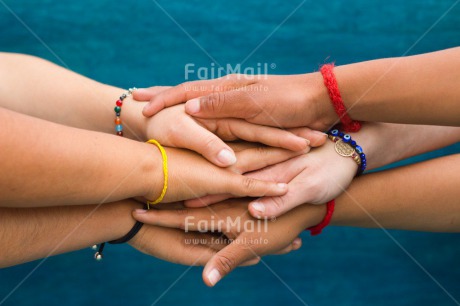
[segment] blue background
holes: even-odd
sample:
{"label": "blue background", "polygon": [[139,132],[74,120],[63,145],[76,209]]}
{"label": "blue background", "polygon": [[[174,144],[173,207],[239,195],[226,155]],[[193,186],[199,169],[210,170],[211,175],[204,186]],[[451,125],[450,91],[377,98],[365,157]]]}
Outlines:
{"label": "blue background", "polygon": [[[124,1],[94,0],[64,1],[0,0],[0,50],[33,54],[45,58],[100,81],[124,87],[180,83],[184,78],[184,66],[188,63],[209,67],[212,61],[197,45],[204,49],[221,65],[239,63],[255,50],[243,66],[253,67],[260,63],[276,63],[276,68],[267,72],[279,74],[301,73],[316,70],[321,63],[333,60],[341,64],[378,58],[427,52],[460,45],[460,4],[456,6],[437,23],[438,19],[454,4],[454,0],[406,1],[395,0],[315,1],[215,1]],[[88,249],[48,259],[34,271],[38,261],[0,271],[0,301],[32,271],[31,276],[5,300],[4,305],[152,305],[204,305],[252,305],[256,304],[283,305],[450,305],[456,304],[384,231],[347,228],[329,228],[319,238],[303,235],[304,245],[300,251],[284,256],[263,259],[288,286],[289,290],[263,263],[255,267],[239,269],[211,290],[201,282],[201,268],[177,266],[137,253],[128,246],[109,246],[108,255],[101,264],[92,260],[93,251]],[[454,297],[460,301],[460,250],[459,235],[390,231],[391,236]],[[460,151],[457,145],[418,158],[418,160]],[[46,47],[15,18],[10,9],[49,47]],[[196,44],[167,16],[160,6],[196,40]],[[280,28],[276,27],[300,5],[298,9]],[[255,49],[273,30],[275,32],[259,48]]]}

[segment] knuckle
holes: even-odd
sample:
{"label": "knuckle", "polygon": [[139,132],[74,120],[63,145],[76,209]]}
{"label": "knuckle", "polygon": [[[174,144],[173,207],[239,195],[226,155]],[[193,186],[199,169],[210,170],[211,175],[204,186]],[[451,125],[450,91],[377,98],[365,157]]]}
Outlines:
{"label": "knuckle", "polygon": [[248,177],[244,177],[242,183],[244,190],[249,191],[251,191],[255,189],[257,185],[256,180],[252,178]]}
{"label": "knuckle", "polygon": [[272,201],[273,205],[276,209],[278,211],[285,208],[286,206],[286,202],[284,197],[275,197],[271,199],[273,200]]}
{"label": "knuckle", "polygon": [[221,92],[215,92],[211,94],[202,98],[202,103],[201,107],[205,110],[213,113],[217,113],[221,111],[224,105],[225,101],[225,93]]}
{"label": "knuckle", "polygon": [[217,255],[216,260],[218,265],[224,273],[224,274],[228,274],[235,266],[236,262],[234,259],[227,255],[225,255],[219,254],[221,255]]}
{"label": "knuckle", "polygon": [[182,103],[186,101],[190,91],[190,82],[185,82],[178,85],[177,86],[177,92]]}
{"label": "knuckle", "polygon": [[208,152],[212,152],[219,144],[221,142],[219,138],[218,138],[214,135],[210,135],[203,139],[203,145],[204,149]]}
{"label": "knuckle", "polygon": [[185,147],[187,143],[186,135],[183,133],[189,128],[187,124],[184,120],[180,119],[175,122],[175,124],[168,125],[168,128],[164,134],[164,135],[168,141],[168,144],[175,146]]}
{"label": "knuckle", "polygon": [[187,227],[184,219],[181,219],[177,225],[178,227],[178,229],[183,230],[188,230],[188,225]]}
{"label": "knuckle", "polygon": [[186,222],[184,217],[188,215],[189,213],[187,209],[179,209],[181,210],[176,210],[176,214],[178,218],[177,223],[178,228],[182,230],[184,230],[188,228],[188,225],[186,225]]}
{"label": "knuckle", "polygon": [[222,79],[231,80],[237,80],[238,78],[238,74],[236,73],[230,73],[232,74],[228,74],[222,77]]}
{"label": "knuckle", "polygon": [[263,158],[264,157],[266,157],[269,153],[268,148],[261,146],[255,148],[257,155]]}
{"label": "knuckle", "polygon": [[177,215],[183,217],[181,216],[185,216],[189,214],[190,213],[188,209],[180,209],[176,210],[176,213]]}
{"label": "knuckle", "polygon": [[216,126],[215,133],[217,135],[222,139],[228,141],[232,141],[238,139],[232,131],[231,125],[231,121],[229,120],[216,120],[215,123]]}
{"label": "knuckle", "polygon": [[184,217],[188,215],[188,210],[186,209],[180,209],[176,211],[176,214],[178,218],[176,222],[177,222],[177,227],[182,230],[184,230],[188,228],[188,224],[186,225],[185,219]]}

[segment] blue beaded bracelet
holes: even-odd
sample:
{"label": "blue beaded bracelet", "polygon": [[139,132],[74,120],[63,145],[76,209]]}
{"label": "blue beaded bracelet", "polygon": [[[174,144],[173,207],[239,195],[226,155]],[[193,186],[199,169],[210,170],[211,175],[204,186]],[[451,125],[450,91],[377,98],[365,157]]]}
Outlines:
{"label": "blue beaded bracelet", "polygon": [[[327,132],[330,139],[336,143],[336,150],[340,155],[353,157],[358,163],[358,167],[357,176],[362,174],[365,171],[367,164],[366,156],[362,148],[354,141],[350,135],[342,132],[337,129],[334,129]],[[348,152],[350,154],[342,154],[338,151],[337,146],[337,141],[340,141],[351,146],[355,154]],[[359,156],[359,161],[354,157]]]}

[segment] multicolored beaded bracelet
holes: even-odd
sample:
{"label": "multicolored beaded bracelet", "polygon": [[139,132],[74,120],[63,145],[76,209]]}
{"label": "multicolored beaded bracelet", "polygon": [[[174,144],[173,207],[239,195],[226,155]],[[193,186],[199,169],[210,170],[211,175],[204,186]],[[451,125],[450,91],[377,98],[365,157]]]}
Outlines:
{"label": "multicolored beaded bracelet", "polygon": [[116,101],[116,105],[114,109],[116,115],[115,122],[115,130],[117,135],[119,136],[123,136],[123,129],[122,122],[120,116],[123,104],[123,101],[128,97],[132,95],[133,91],[137,89],[137,88],[133,87],[135,88],[130,88],[120,96],[118,100]]}
{"label": "multicolored beaded bracelet", "polygon": [[334,129],[327,132],[328,136],[335,144],[335,149],[338,154],[345,157],[352,157],[358,165],[358,170],[356,176],[361,175],[365,171],[367,164],[366,156],[361,147],[352,139],[350,135],[342,132],[337,129]]}
{"label": "multicolored beaded bracelet", "polygon": [[[116,115],[115,122],[115,131],[118,136],[123,136],[123,128],[120,116],[124,100],[128,97],[132,95],[133,91],[138,89],[134,87],[129,89],[122,94],[116,102],[116,105],[114,109]],[[137,221],[133,227],[128,234],[121,238],[116,240],[110,241],[107,243],[114,244],[125,243],[135,236],[143,225],[143,223]],[[98,261],[102,260],[103,256],[102,252],[103,252],[105,246],[105,242],[98,245],[100,246],[94,245],[92,247],[93,250],[99,250],[94,254],[94,258]],[[144,207],[144,210],[147,206],[147,203]]]}

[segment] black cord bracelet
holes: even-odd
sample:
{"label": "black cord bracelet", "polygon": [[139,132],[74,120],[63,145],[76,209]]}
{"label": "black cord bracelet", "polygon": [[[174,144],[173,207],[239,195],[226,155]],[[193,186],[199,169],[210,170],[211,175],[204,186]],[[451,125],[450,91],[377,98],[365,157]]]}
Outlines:
{"label": "black cord bracelet", "polygon": [[[138,221],[137,221],[128,233],[124,236],[118,239],[112,240],[113,241],[108,241],[109,244],[120,244],[125,243],[129,241],[137,234],[144,224],[142,222]],[[94,254],[94,258],[98,261],[102,260],[103,256],[102,252],[103,252],[105,246],[105,242],[100,244],[98,251]],[[94,245],[93,248],[95,250],[97,249],[97,245]],[[147,205],[144,205],[144,209],[147,209]]]}

